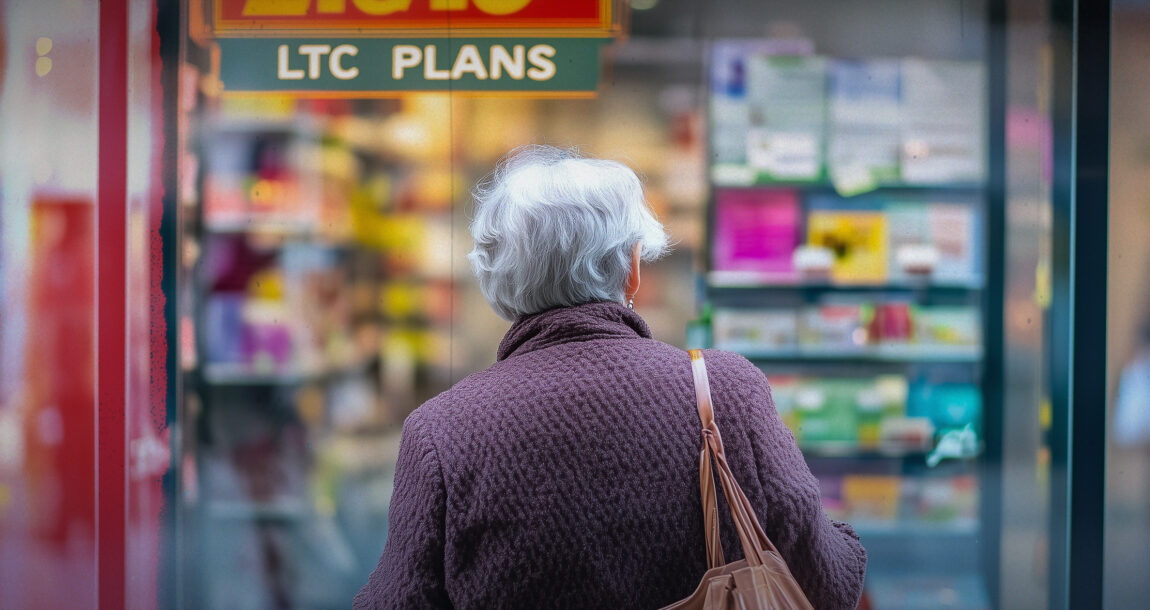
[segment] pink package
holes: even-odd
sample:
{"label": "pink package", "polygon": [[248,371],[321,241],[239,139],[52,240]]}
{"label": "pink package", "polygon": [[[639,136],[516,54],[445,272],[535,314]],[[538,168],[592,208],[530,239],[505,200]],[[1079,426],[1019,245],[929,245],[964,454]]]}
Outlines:
{"label": "pink package", "polygon": [[800,208],[797,194],[794,190],[772,189],[716,190],[715,236],[713,244],[713,269],[719,271],[746,271],[761,272],[786,278],[793,276],[792,254],[799,244],[800,226]]}

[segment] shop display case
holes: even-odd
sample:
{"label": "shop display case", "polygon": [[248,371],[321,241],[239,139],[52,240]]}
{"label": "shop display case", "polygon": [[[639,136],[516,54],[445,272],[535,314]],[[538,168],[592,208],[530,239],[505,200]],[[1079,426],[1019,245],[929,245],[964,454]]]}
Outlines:
{"label": "shop display case", "polygon": [[[402,424],[419,404],[493,362],[508,323],[491,312],[468,267],[471,191],[508,151],[530,142],[572,147],[634,167],[652,209],[671,234],[671,255],[645,266],[634,307],[658,339],[677,346],[735,351],[766,372],[777,409],[817,478],[826,515],[853,523],[869,556],[861,609],[1138,607],[1147,584],[1132,551],[1145,551],[1144,446],[1133,446],[1141,404],[1126,382],[1137,375],[1141,218],[1138,78],[1146,14],[1139,3],[1060,0],[810,0],[766,3],[759,0],[400,1],[104,0],[98,3],[0,1],[0,468],[0,607],[346,608],[373,569],[386,542]],[[549,51],[580,53],[573,61],[550,61]]]}
{"label": "shop display case", "polygon": [[984,414],[983,358],[986,311],[1002,307],[987,300],[988,129],[987,60],[978,53],[941,58],[833,55],[821,50],[817,40],[719,39],[712,43],[707,85],[711,183],[704,318],[711,328],[697,338],[704,344],[741,353],[767,373],[779,413],[790,428],[820,484],[826,514],[853,523],[868,549],[867,599],[879,608],[984,607],[991,605],[981,554],[997,545],[997,524],[982,509],[998,495],[983,478],[984,431],[995,419]]}

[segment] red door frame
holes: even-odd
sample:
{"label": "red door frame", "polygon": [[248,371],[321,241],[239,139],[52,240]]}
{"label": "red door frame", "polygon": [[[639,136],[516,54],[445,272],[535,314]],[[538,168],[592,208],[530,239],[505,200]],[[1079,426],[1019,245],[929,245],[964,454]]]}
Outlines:
{"label": "red door frame", "polygon": [[121,608],[125,607],[126,477],[127,473],[126,454],[126,247],[128,60],[128,0],[101,0],[99,12],[98,179],[97,230],[97,421],[96,479],[97,600],[100,608]]}

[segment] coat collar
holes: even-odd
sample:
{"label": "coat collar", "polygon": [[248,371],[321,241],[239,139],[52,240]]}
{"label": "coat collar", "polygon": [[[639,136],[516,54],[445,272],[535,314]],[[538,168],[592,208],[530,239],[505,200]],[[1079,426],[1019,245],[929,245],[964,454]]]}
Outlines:
{"label": "coat collar", "polygon": [[637,313],[620,303],[611,301],[596,301],[573,306],[560,307],[520,316],[514,321],[500,343],[497,354],[497,360],[503,360],[513,355],[518,355],[559,344],[615,337],[636,337],[651,338],[651,332],[647,324]]}

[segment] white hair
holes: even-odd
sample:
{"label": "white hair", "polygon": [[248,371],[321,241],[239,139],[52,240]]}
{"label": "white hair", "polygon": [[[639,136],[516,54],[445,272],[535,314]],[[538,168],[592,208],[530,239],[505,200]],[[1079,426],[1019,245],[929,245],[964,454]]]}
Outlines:
{"label": "white hair", "polygon": [[632,248],[641,243],[641,260],[651,261],[668,252],[668,236],[647,205],[640,180],[633,170],[618,162],[584,157],[574,150],[534,144],[512,150],[474,190],[475,214],[470,226],[475,248],[467,255],[485,297],[498,315],[508,320],[555,307],[576,305],[593,301],[623,301],[624,284],[630,275]]}

